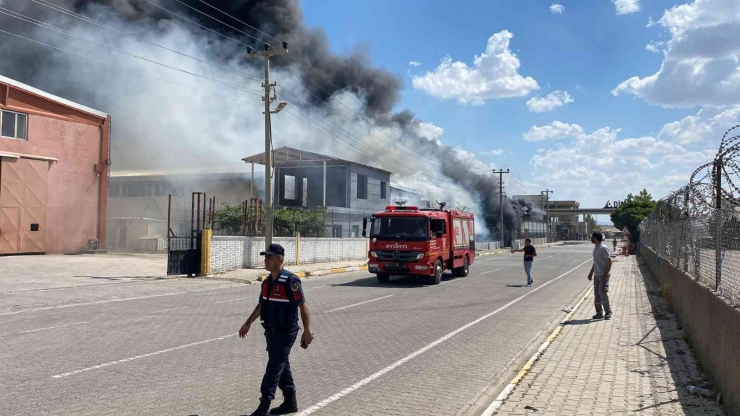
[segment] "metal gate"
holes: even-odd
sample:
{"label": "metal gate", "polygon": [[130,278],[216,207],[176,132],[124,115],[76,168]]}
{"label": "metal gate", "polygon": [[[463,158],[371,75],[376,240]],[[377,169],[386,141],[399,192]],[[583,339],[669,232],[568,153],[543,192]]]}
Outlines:
{"label": "metal gate", "polygon": [[167,275],[185,275],[191,277],[200,274],[202,258],[202,241],[203,231],[206,225],[206,194],[199,192],[193,192],[191,197],[190,230],[179,234],[173,232],[171,215],[172,211],[172,196],[170,195],[168,199],[168,226],[167,248],[168,254]]}

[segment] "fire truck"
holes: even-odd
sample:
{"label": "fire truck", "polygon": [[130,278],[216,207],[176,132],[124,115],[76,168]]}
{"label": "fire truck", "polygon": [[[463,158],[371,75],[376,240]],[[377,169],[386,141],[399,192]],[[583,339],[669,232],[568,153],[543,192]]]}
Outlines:
{"label": "fire truck", "polygon": [[454,276],[463,277],[468,275],[469,267],[475,261],[474,214],[458,210],[445,210],[445,203],[439,203],[439,209],[421,209],[415,206],[389,206],[383,211],[375,213],[370,219],[363,219],[363,236],[368,237],[367,226],[370,225],[369,236],[368,270],[376,275],[379,282],[388,282],[392,275],[400,275],[424,277],[432,284],[440,284],[444,270],[451,270]]}

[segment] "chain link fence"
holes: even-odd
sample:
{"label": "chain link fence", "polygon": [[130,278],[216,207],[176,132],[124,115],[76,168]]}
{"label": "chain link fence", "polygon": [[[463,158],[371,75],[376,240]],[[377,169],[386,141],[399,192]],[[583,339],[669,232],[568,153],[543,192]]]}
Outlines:
{"label": "chain link fence", "polygon": [[740,136],[731,136],[731,132],[740,127],[736,126],[729,130],[722,139],[719,151],[713,161],[700,167],[692,174],[689,184],[658,202],[655,209],[640,225],[640,241],[676,267],[715,291],[717,295],[727,300],[735,307],[740,306],[740,200],[734,196],[740,194],[740,187],[735,185],[740,174],[740,164],[734,159],[740,152]]}

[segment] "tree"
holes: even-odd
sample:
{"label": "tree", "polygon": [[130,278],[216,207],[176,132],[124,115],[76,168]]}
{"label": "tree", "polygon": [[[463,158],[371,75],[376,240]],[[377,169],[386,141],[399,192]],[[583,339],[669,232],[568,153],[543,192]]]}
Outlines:
{"label": "tree", "polygon": [[242,205],[225,205],[217,210],[214,215],[214,221],[220,229],[227,230],[229,234],[236,235],[240,232],[242,224]]}
{"label": "tree", "polygon": [[[328,233],[326,226],[326,210],[308,210],[297,208],[275,208],[274,213],[274,236],[294,236],[294,230],[307,237],[326,237]],[[217,228],[225,231],[230,235],[240,235],[242,231],[243,211],[243,205],[225,205],[215,212],[214,219]],[[259,220],[257,226],[259,230],[264,230],[265,209],[261,205],[259,212],[251,207],[247,207],[246,214],[246,224],[252,224],[256,214]]]}
{"label": "tree", "polygon": [[590,216],[586,218],[586,219],[588,227],[587,229],[592,231],[597,231],[598,225],[597,227],[597,222],[595,218],[591,216]]}
{"label": "tree", "polygon": [[644,218],[654,211],[656,203],[646,189],[644,189],[636,196],[630,193],[622,204],[612,213],[610,217],[616,228],[622,230],[625,226],[630,233],[630,239],[634,245],[639,241],[639,225]]}

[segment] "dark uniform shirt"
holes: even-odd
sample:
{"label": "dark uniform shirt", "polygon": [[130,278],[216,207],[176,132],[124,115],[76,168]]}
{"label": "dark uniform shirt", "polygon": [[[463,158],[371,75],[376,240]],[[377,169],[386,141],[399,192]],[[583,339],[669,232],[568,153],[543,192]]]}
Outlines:
{"label": "dark uniform shirt", "polygon": [[270,274],[262,283],[260,297],[259,301],[260,305],[260,316],[264,326],[268,328],[298,328],[298,306],[306,301],[305,300],[300,279],[292,273],[284,269],[281,270],[278,278],[274,280]]}
{"label": "dark uniform shirt", "polygon": [[533,261],[533,257],[527,257],[536,254],[536,252],[535,247],[530,245],[531,246],[526,246],[523,248],[524,252],[524,261],[528,261],[531,262]]}

